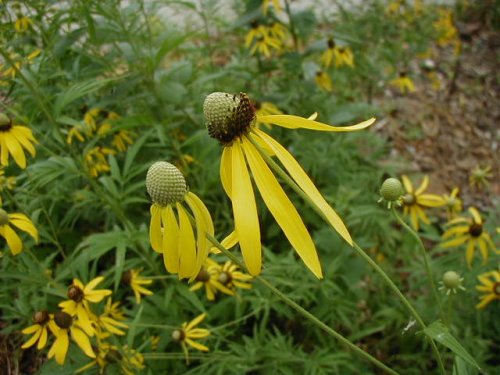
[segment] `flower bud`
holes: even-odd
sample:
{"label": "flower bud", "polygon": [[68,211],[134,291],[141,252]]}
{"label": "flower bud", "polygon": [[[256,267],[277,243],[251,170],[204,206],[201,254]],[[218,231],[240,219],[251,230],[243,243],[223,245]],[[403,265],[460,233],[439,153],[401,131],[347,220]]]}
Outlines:
{"label": "flower bud", "polygon": [[153,202],[161,206],[165,206],[171,204],[182,201],[187,191],[186,183],[183,175],[175,166],[167,162],[162,161],[158,161],[151,166],[147,172],[146,183],[147,190]]}
{"label": "flower bud", "polygon": [[453,271],[448,271],[443,274],[442,280],[445,287],[452,289],[457,288],[460,284],[462,279],[461,279],[460,275]]}
{"label": "flower bud", "polygon": [[380,189],[380,194],[384,200],[391,202],[397,201],[404,193],[404,190],[402,184],[399,179],[393,178],[387,178],[383,183]]}

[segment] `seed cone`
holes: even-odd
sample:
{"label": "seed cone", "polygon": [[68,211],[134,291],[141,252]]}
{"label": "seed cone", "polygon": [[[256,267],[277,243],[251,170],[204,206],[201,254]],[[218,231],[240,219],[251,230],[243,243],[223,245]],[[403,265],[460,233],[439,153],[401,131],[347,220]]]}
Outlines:
{"label": "seed cone", "polygon": [[380,194],[385,200],[390,201],[396,201],[404,194],[404,190],[402,184],[398,179],[394,178],[387,178],[383,183],[380,189]]}
{"label": "seed cone", "polygon": [[242,93],[238,95],[232,95],[227,93],[215,92],[206,97],[203,108],[207,127],[209,135],[224,144],[231,143],[236,138],[247,132],[255,117],[255,110],[249,98],[246,94]]}
{"label": "seed cone", "polygon": [[175,166],[167,162],[161,161],[154,163],[147,172],[146,183],[147,190],[153,202],[161,206],[165,206],[171,204],[182,201],[187,191],[186,183],[183,175]]}

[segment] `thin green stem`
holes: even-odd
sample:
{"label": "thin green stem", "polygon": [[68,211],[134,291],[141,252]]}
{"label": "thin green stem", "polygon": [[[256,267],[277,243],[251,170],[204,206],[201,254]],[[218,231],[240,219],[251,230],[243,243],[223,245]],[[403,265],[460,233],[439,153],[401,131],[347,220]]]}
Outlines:
{"label": "thin green stem", "polygon": [[[327,223],[329,223],[329,221],[324,214],[318,207],[309,197],[295,182],[260,146],[249,133],[248,138],[268,164],[298,195]],[[353,247],[356,251],[383,279],[400,299],[403,304],[410,312],[423,330],[426,328],[424,321],[388,275],[378,266],[366,252],[355,243],[353,243]],[[432,349],[435,355],[441,374],[445,375],[444,365],[440,354],[434,341],[429,337]]]}
{"label": "thin green stem", "polygon": [[[339,341],[344,345],[379,368],[390,374],[398,374],[398,373],[385,365],[377,359],[364,351],[351,342],[339,333],[327,325],[276,288],[265,279],[258,275],[255,278],[265,286],[274,294],[285,303],[307,319],[312,323],[320,328]],[[227,257],[234,263],[244,270],[247,270],[246,266],[233,254],[218,242],[214,237],[207,233],[206,236],[212,244],[220,250]]]}
{"label": "thin green stem", "polygon": [[288,16],[289,20],[289,24],[290,32],[291,32],[294,45],[296,51],[298,51],[298,38],[294,23],[292,14],[291,13],[291,8],[288,0],[285,0],[285,10]]}
{"label": "thin green stem", "polygon": [[418,244],[423,258],[427,275],[432,293],[439,310],[442,321],[445,322],[445,317],[443,309],[434,281],[430,266],[429,258],[427,252],[423,243],[419,235],[407,224],[404,221],[398,214],[393,206],[391,210],[393,214],[399,223],[414,237]]}

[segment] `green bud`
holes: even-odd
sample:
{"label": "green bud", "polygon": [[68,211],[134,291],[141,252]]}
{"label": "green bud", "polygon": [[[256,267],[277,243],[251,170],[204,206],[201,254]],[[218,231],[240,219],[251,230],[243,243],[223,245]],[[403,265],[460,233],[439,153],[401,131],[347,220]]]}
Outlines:
{"label": "green bud", "polygon": [[8,215],[6,211],[0,208],[0,225],[4,225],[8,223],[9,221]]}
{"label": "green bud", "polygon": [[460,275],[453,271],[448,271],[443,274],[442,281],[445,287],[450,289],[454,289],[458,288],[461,284],[462,279],[463,280],[460,276]]}
{"label": "green bud", "polygon": [[402,184],[398,179],[394,178],[387,178],[383,183],[380,189],[380,194],[384,200],[391,202],[396,201],[404,194],[404,190]]}
{"label": "green bud", "polygon": [[165,206],[171,204],[182,201],[187,191],[186,183],[183,175],[175,166],[167,162],[161,161],[154,163],[147,172],[146,183],[147,190],[153,202],[161,206]]}

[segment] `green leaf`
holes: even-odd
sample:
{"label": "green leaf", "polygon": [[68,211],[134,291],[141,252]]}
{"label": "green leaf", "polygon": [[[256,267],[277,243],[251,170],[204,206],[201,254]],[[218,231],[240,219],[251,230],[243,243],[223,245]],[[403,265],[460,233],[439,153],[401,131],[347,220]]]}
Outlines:
{"label": "green leaf", "polygon": [[436,341],[440,343],[448,348],[458,356],[471,365],[475,367],[479,370],[481,370],[479,366],[475,360],[449,331],[447,327],[439,321],[436,321],[429,325],[424,331],[427,335]]}
{"label": "green leaf", "polygon": [[452,374],[455,375],[476,375],[477,371],[476,370],[471,368],[461,357],[457,356],[456,355]]}
{"label": "green leaf", "polygon": [[116,249],[115,257],[114,280],[114,291],[116,292],[120,283],[122,276],[125,263],[125,260],[127,248],[123,242],[122,242],[120,243],[119,243]]}

